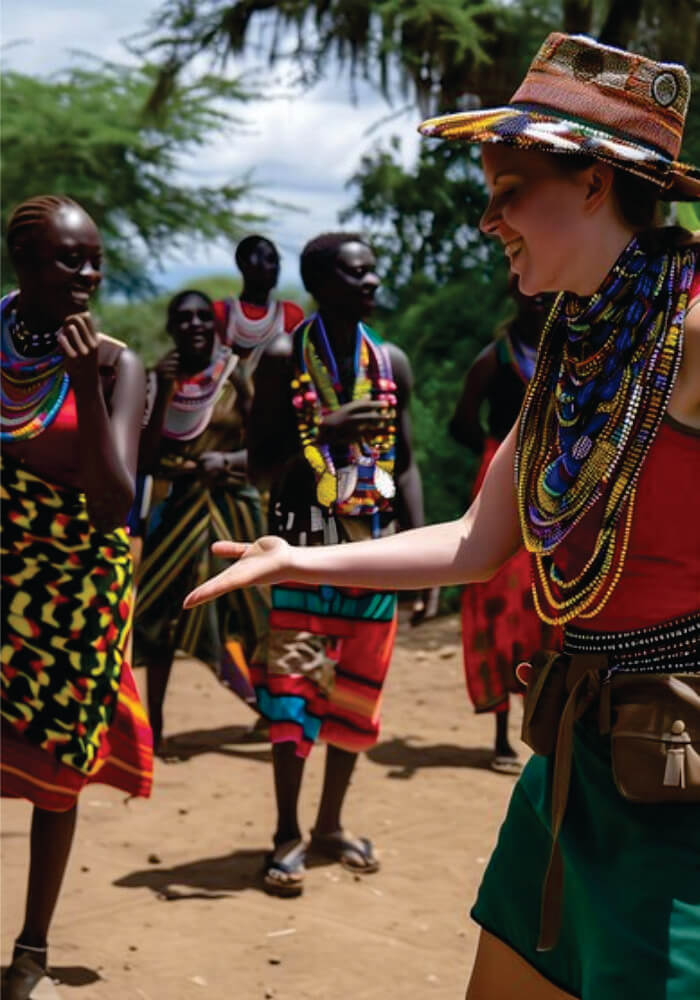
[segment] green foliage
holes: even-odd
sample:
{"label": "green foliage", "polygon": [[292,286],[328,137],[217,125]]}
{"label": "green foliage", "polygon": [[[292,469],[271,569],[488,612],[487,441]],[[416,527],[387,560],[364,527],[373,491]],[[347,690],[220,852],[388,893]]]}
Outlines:
{"label": "green foliage", "polygon": [[700,230],[700,208],[697,204],[686,203],[677,205],[677,219],[679,224],[692,231],[696,231]]}
{"label": "green foliage", "polygon": [[386,149],[381,147],[362,158],[359,168],[346,185],[357,193],[352,206],[340,214],[343,222],[359,216],[371,236],[373,244],[379,253],[385,287],[394,299],[413,301],[418,294],[439,286],[472,269],[483,269],[490,274],[494,266],[494,254],[479,232],[478,221],[487,201],[478,149],[445,142],[427,141],[421,145],[417,163],[410,172],[401,166],[401,143],[393,136]]}
{"label": "green foliage", "polygon": [[153,364],[172,344],[165,328],[167,309],[171,294],[153,297],[143,301],[123,302],[100,301],[93,310],[99,329],[111,336],[123,341],[139,355],[147,366]]}
{"label": "green foliage", "polygon": [[[221,108],[219,97],[245,97],[238,86],[209,76],[173,87],[168,103],[156,115],[143,113],[158,73],[151,65],[135,69],[101,62],[94,69],[67,69],[46,80],[8,71],[2,78],[3,151],[2,156],[2,222],[5,229],[11,209],[26,198],[43,193],[68,194],[82,204],[95,220],[105,243],[109,287],[131,295],[153,289],[145,275],[172,249],[190,246],[195,239],[236,239],[253,217],[236,214],[236,204],[250,186],[247,179],[215,187],[184,185],[179,170],[183,156],[202,147],[214,130],[232,129],[236,118]],[[3,247],[3,280],[9,284],[11,272]]]}
{"label": "green foliage", "polygon": [[166,98],[170,86],[182,67],[204,52],[218,68],[246,47],[255,28],[270,61],[292,59],[302,85],[312,85],[324,75],[330,63],[348,70],[352,81],[359,75],[375,84],[386,97],[399,93],[426,110],[436,94],[450,100],[469,89],[472,75],[487,79],[484,69],[492,63],[494,51],[502,47],[503,36],[510,36],[512,52],[517,50],[518,26],[513,16],[516,5],[502,0],[301,0],[273,4],[266,0],[197,0],[166,0],[152,20],[152,30],[137,42],[137,50],[157,54],[162,70],[154,104]]}
{"label": "green foliage", "polygon": [[415,380],[412,412],[417,459],[422,472],[427,516],[430,522],[453,519],[467,508],[479,458],[450,438],[448,427],[466,372],[479,351],[490,341],[508,309],[505,296],[506,270],[501,266],[502,274],[491,283],[473,271],[418,296],[415,302],[378,319],[374,324],[383,336],[401,346],[411,359]]}
{"label": "green foliage", "polygon": [[476,95],[485,106],[509,99],[535,51],[549,30],[590,33],[608,44],[631,48],[698,69],[697,0],[537,0],[287,0],[283,3],[255,0],[165,0],[152,19],[151,28],[135,45],[136,50],[155,54],[162,70],[151,100],[156,107],[165,102],[182,68],[204,53],[219,71],[230,57],[238,55],[254,40],[271,63],[283,59],[294,65],[301,85],[313,85],[332,67],[349,71],[351,83],[360,75],[374,84],[389,101],[398,97],[418,106],[425,114],[454,107],[463,95]]}

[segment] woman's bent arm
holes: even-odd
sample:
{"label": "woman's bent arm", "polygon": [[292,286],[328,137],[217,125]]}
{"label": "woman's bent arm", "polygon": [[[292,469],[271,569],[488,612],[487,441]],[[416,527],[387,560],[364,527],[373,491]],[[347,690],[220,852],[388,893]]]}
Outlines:
{"label": "woman's bent arm", "polygon": [[365,587],[379,590],[414,589],[479,581],[490,578],[521,543],[513,475],[516,430],[515,426],[500,447],[489,468],[480,493],[463,517],[455,521],[416,529],[378,540],[319,547],[291,547],[280,538],[266,537],[251,545],[232,542],[215,543],[216,554],[238,559],[236,563],[192,592],[185,601],[186,608],[212,599],[230,590],[255,584],[291,581],[306,583]]}

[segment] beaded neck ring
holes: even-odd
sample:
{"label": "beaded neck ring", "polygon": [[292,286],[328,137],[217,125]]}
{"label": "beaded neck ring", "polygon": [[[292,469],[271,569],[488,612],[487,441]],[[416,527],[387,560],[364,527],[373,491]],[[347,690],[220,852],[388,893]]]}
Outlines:
{"label": "beaded neck ring", "polygon": [[[55,334],[39,336],[34,344],[34,337],[17,317],[16,304],[18,293],[14,291],[0,301],[1,333],[1,387],[0,440],[7,441],[29,440],[37,436],[53,422],[67,395],[70,383],[69,376],[65,370],[63,353],[57,345]],[[49,335],[51,349],[47,352],[45,347]],[[31,353],[25,355],[24,346],[27,342]],[[39,354],[34,353],[40,349],[44,352]]]}
{"label": "beaded neck ring", "polygon": [[210,362],[204,370],[190,375],[180,375],[177,380],[174,393],[166,412],[163,428],[163,436],[174,440],[190,440],[198,436],[208,425],[214,408],[226,381],[236,365],[238,357],[216,337],[214,343]]}
{"label": "beaded neck ring", "polygon": [[[318,504],[341,516],[373,515],[388,508],[396,490],[393,477],[394,461],[395,427],[392,423],[384,432],[351,444],[345,449],[332,451],[328,445],[318,443],[321,418],[349,401],[342,385],[337,364],[320,314],[316,314],[296,330],[294,350],[296,372],[291,384],[293,405],[296,411],[298,428],[304,456],[314,472]],[[358,323],[354,356],[355,378],[351,400],[369,398],[387,402],[392,420],[397,399],[388,353],[375,334],[362,323]]]}
{"label": "beaded neck ring", "polygon": [[227,333],[227,342],[235,346],[246,348],[254,348],[258,346],[267,344],[272,338],[283,331],[284,327],[283,303],[276,301],[271,302],[264,314],[257,319],[252,319],[245,314],[242,302],[238,299],[234,299],[231,303]]}
{"label": "beaded neck ring", "polygon": [[19,354],[27,358],[40,358],[55,351],[58,331],[45,331],[39,334],[28,330],[23,320],[14,313],[10,321],[9,328],[10,336]]}
{"label": "beaded neck ring", "polygon": [[[681,361],[683,321],[697,261],[694,247],[648,256],[635,238],[625,249],[598,292],[586,301],[560,294],[545,328],[535,373],[527,391],[521,419],[515,465],[520,520],[526,548],[533,554],[535,567],[533,590],[538,613],[548,624],[563,624],[577,617],[593,617],[607,602],[621,575],[628,546],[636,488],[642,465],[665,414]],[[554,562],[557,547],[598,503],[603,510],[592,553],[584,568],[567,581]]]}

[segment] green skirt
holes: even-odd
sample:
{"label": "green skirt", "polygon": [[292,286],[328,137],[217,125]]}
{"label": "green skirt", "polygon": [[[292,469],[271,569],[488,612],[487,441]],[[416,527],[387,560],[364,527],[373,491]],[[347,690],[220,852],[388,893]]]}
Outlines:
{"label": "green skirt", "polygon": [[533,756],[515,787],[498,842],[485,873],[472,916],[485,929],[511,947],[552,983],[584,1000],[686,1000],[700,996],[700,805],[636,805],[622,798],[612,781],[609,738],[600,736],[592,724],[581,722],[576,726],[570,795],[560,841],[564,860],[564,897],[561,936],[553,951],[537,952],[541,887],[551,848],[550,815],[551,759]]}

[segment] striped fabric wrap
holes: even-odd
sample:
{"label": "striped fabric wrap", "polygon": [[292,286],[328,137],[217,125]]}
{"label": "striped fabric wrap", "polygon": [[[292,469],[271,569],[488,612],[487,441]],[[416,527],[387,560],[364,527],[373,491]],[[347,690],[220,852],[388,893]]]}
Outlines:
{"label": "striped fabric wrap", "polygon": [[270,633],[266,664],[254,664],[251,672],[259,710],[269,720],[271,741],[295,743],[297,756],[306,757],[317,739],[355,753],[368,749],[377,742],[383,684],[389,667],[397,627],[395,594],[349,588],[319,587],[285,584],[272,587],[272,609],[270,615]]}
{"label": "striped fabric wrap", "polygon": [[253,541],[265,532],[259,494],[253,487],[209,487],[196,475],[183,477],[173,482],[170,494],[151,511],[140,570],[135,625],[135,661],[148,662],[157,652],[180,649],[202,660],[213,669],[219,680],[247,702],[252,703],[255,697],[250,677],[250,663],[264,655],[269,599],[267,588],[248,588],[230,593],[214,602],[183,613],[182,602],[188,591],[224,568],[227,563],[211,554],[210,545],[217,540]]}
{"label": "striped fabric wrap", "polygon": [[140,796],[149,794],[152,770],[150,730],[124,656],[131,626],[132,608],[132,567],[127,533],[122,529],[101,533],[89,523],[84,493],[47,482],[3,456],[1,497],[2,501],[2,639],[3,795],[48,796],[43,808],[68,809],[84,782],[99,780]]}

